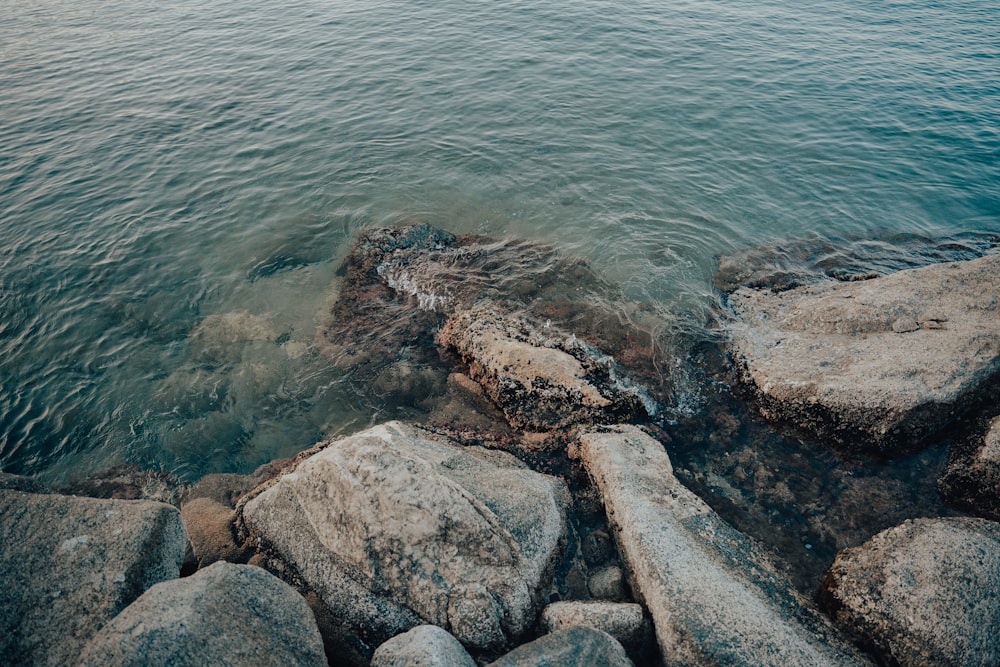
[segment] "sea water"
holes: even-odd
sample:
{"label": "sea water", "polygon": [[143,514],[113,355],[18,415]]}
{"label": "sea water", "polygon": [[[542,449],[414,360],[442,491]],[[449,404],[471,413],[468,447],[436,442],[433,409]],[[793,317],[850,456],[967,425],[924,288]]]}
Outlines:
{"label": "sea water", "polygon": [[0,4],[0,469],[56,481],[126,462],[167,470],[193,480],[208,472],[245,472],[276,457],[289,456],[326,435],[350,432],[400,412],[375,400],[314,351],[315,331],[336,293],[337,271],[355,237],[367,227],[421,220],[445,229],[553,243],[564,255],[585,257],[601,275],[696,338],[717,303],[711,280],[718,255],[788,239],[913,239],[1000,232],[1000,12],[988,0],[794,2],[790,0],[535,1],[243,0],[152,2],[145,0],[6,0]]}

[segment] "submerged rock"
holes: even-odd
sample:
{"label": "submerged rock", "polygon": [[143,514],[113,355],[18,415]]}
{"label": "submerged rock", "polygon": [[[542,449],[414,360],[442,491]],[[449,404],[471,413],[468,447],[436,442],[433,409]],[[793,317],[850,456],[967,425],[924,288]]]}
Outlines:
{"label": "submerged rock", "polygon": [[905,667],[988,666],[1000,664],[1000,637],[995,630],[1000,626],[1000,524],[972,517],[911,520],[881,533],[862,546],[840,552],[826,579],[821,597],[839,626],[853,637],[858,644],[877,653],[887,663]]}
{"label": "submerged rock", "polygon": [[111,500],[0,490],[0,654],[7,665],[71,665],[86,642],[105,624],[152,585],[179,576],[187,542],[178,509],[160,502]]}
{"label": "submerged rock", "polygon": [[576,338],[551,326],[540,330],[521,317],[503,314],[502,306],[486,301],[471,309],[459,311],[447,321],[438,336],[440,344],[455,351],[469,364],[471,376],[481,384],[489,396],[503,411],[509,422],[515,427],[531,430],[550,430],[580,423],[617,423],[630,420],[655,410],[652,400],[644,391],[627,380],[613,359]]}
{"label": "submerged rock", "polygon": [[540,667],[546,665],[599,665],[603,667],[632,667],[632,663],[621,644],[608,634],[592,627],[582,626],[573,626],[549,634],[517,648],[494,662],[490,663],[489,667]]}
{"label": "submerged rock", "polygon": [[[561,256],[553,246],[519,239],[497,239],[472,235],[456,236],[422,223],[408,226],[370,229],[357,240],[345,264],[345,276],[328,318],[317,334],[317,348],[338,367],[381,398],[385,393],[383,367],[404,364],[406,368],[424,369],[444,363],[434,345],[434,335],[449,317],[475,308],[481,303],[492,302],[500,319],[516,313],[537,332],[553,326],[587,340],[585,354],[609,360],[612,354],[632,378],[644,382],[659,403],[670,403],[673,389],[669,375],[673,366],[664,349],[667,324],[599,279],[582,259]],[[424,394],[416,407],[433,413],[436,402],[448,402],[444,397]],[[441,394],[445,388],[435,382],[434,393]],[[393,404],[409,399],[404,392]],[[389,372],[389,381],[401,373]]]}
{"label": "submerged rock", "polygon": [[457,639],[441,628],[433,625],[421,625],[386,641],[374,652],[370,667],[476,667],[476,663]]}
{"label": "submerged rock", "polygon": [[78,663],[81,667],[117,667],[151,665],[193,666],[204,665],[247,667],[266,664],[321,667],[327,664],[320,635],[313,615],[303,599],[293,588],[260,568],[226,563],[217,563],[191,576],[155,585],[104,626],[84,648]]}
{"label": "submerged rock", "polygon": [[965,511],[994,520],[1000,520],[1000,416],[996,416],[987,424],[986,431],[952,445],[947,466],[938,483],[939,491],[946,502]]}
{"label": "submerged rock", "polygon": [[178,478],[168,473],[157,470],[143,469],[133,465],[122,465],[75,480],[57,491],[69,495],[76,495],[100,498],[126,500],[153,500],[179,506],[187,491],[187,486]]}
{"label": "submerged rock", "polygon": [[497,653],[526,632],[534,622],[543,589],[548,586],[566,529],[564,510],[567,492],[563,482],[527,469],[510,455],[455,444],[420,428],[390,422],[329,444],[242,506],[242,521],[251,535],[259,537],[281,563],[293,569],[351,635],[350,642],[369,657],[374,648],[390,637],[421,624],[439,625],[474,651]]}
{"label": "submerged rock", "polygon": [[635,426],[596,428],[580,437],[579,456],[599,487],[637,597],[642,600],[652,616],[658,643],[668,664],[689,665],[860,665],[866,662],[840,641],[822,616],[795,593],[756,544],[721,520],[710,508],[675,479],[670,461],[661,444]]}
{"label": "submerged rock", "polygon": [[975,260],[933,265],[857,282],[826,281],[781,292],[740,288],[727,297],[734,318],[727,325],[731,354],[742,381],[751,389],[763,415],[774,420],[791,423],[840,445],[881,453],[911,448],[970,408],[996,394],[1000,383],[1000,255],[989,255]]}

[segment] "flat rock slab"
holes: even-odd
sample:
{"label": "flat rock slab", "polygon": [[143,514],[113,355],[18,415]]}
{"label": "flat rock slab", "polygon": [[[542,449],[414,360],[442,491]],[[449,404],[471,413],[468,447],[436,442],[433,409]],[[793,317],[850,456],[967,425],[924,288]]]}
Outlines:
{"label": "flat rock slab", "polygon": [[530,471],[508,454],[462,447],[424,430],[394,421],[329,444],[242,507],[242,520],[251,533],[259,537],[317,593],[333,613],[341,615],[370,653],[386,639],[419,624],[442,626],[472,650],[499,651],[530,628],[535,618],[541,592],[548,585],[565,531],[566,486],[559,480]]}
{"label": "flat rock slab", "polygon": [[41,495],[0,489],[0,655],[6,665],[71,665],[87,641],[107,622],[152,585],[179,576],[187,542],[179,512],[170,505],[153,501],[104,500],[51,494]]}
{"label": "flat rock slab", "polygon": [[975,260],[937,264],[856,282],[829,281],[780,292],[741,288],[728,295],[734,319],[728,326],[731,354],[744,382],[752,388],[760,408],[766,417],[795,425],[843,446],[881,452],[911,448],[976,403],[995,393],[1000,375],[1000,255],[989,255]]}
{"label": "flat rock slab", "polygon": [[986,667],[1000,664],[1000,637],[996,631],[1000,624],[1000,524],[981,518],[914,519],[878,534],[860,547],[841,551],[824,582],[823,599],[838,624],[859,643],[877,652],[887,663],[913,667],[976,665]]}
{"label": "flat rock slab", "polygon": [[1000,520],[1000,415],[987,422],[985,434],[979,433],[965,440],[953,443],[946,468],[938,482],[938,489],[946,502],[967,512],[996,521]]}
{"label": "flat rock slab", "polygon": [[458,311],[445,323],[437,337],[440,344],[457,352],[470,367],[470,375],[482,385],[487,394],[501,409],[510,423],[517,428],[545,431],[581,423],[620,423],[655,410],[651,399],[638,387],[627,380],[612,358],[555,327],[540,327],[519,316],[506,314],[499,304],[485,301],[470,309]]}
{"label": "flat rock slab", "polygon": [[152,587],[100,630],[82,652],[78,665],[82,667],[141,667],[146,665],[250,667],[264,664],[324,667],[327,663],[321,637],[312,613],[305,601],[293,588],[260,568],[219,562],[188,577],[160,583]]}
{"label": "flat rock slab", "polygon": [[820,614],[799,598],[752,541],[725,523],[702,501],[674,478],[671,463],[661,444],[634,426],[619,426],[587,432],[580,437],[580,457],[600,491],[635,591],[652,615],[657,639],[667,664],[691,666],[728,665],[765,666],[861,665],[866,662],[836,637],[836,633]]}

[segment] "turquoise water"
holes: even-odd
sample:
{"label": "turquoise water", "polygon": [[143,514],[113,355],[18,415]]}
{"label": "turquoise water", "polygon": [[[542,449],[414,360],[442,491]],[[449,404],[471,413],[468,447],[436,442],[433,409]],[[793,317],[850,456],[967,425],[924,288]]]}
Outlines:
{"label": "turquoise water", "polygon": [[[327,433],[352,431],[386,416],[386,408],[361,395],[311,348],[316,326],[334,293],[335,272],[352,239],[365,227],[419,218],[452,231],[518,236],[554,243],[567,255],[583,255],[605,276],[691,331],[704,323],[714,302],[711,281],[717,255],[790,237],[1000,232],[1000,12],[992,2],[732,1],[641,2],[350,2],[332,1],[175,3],[35,0],[0,4],[0,469],[57,479],[127,461],[193,476],[212,471],[245,471],[276,456],[288,456]],[[207,339],[231,343],[207,370],[198,348]]]}

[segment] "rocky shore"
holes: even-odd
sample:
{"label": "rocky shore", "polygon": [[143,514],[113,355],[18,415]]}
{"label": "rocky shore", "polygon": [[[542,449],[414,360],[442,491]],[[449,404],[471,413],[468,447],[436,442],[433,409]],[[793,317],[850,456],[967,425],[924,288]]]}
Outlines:
{"label": "rocky shore", "polygon": [[[190,487],[160,472],[120,469],[58,489],[0,472],[0,662],[12,665],[551,665],[1000,665],[1000,513],[1000,256],[993,247],[957,260],[886,272],[830,271],[820,277],[760,270],[737,258],[720,259],[718,325],[698,344],[680,351],[655,313],[619,296],[583,263],[541,244],[456,235],[419,224],[366,231],[344,265],[341,291],[314,343],[330,362],[383,396],[422,405],[429,417],[421,423],[387,420],[347,436],[308,443],[297,457],[265,465],[251,475],[212,474]],[[708,391],[697,411],[684,410],[670,359],[680,353],[698,356]],[[921,502],[906,503],[901,473],[883,474],[887,460],[910,465]],[[939,479],[928,480],[924,453],[951,446]],[[790,547],[789,517],[800,517],[809,540]],[[780,450],[801,463],[799,472],[773,457]],[[811,566],[797,570],[791,562],[807,551]]]}

